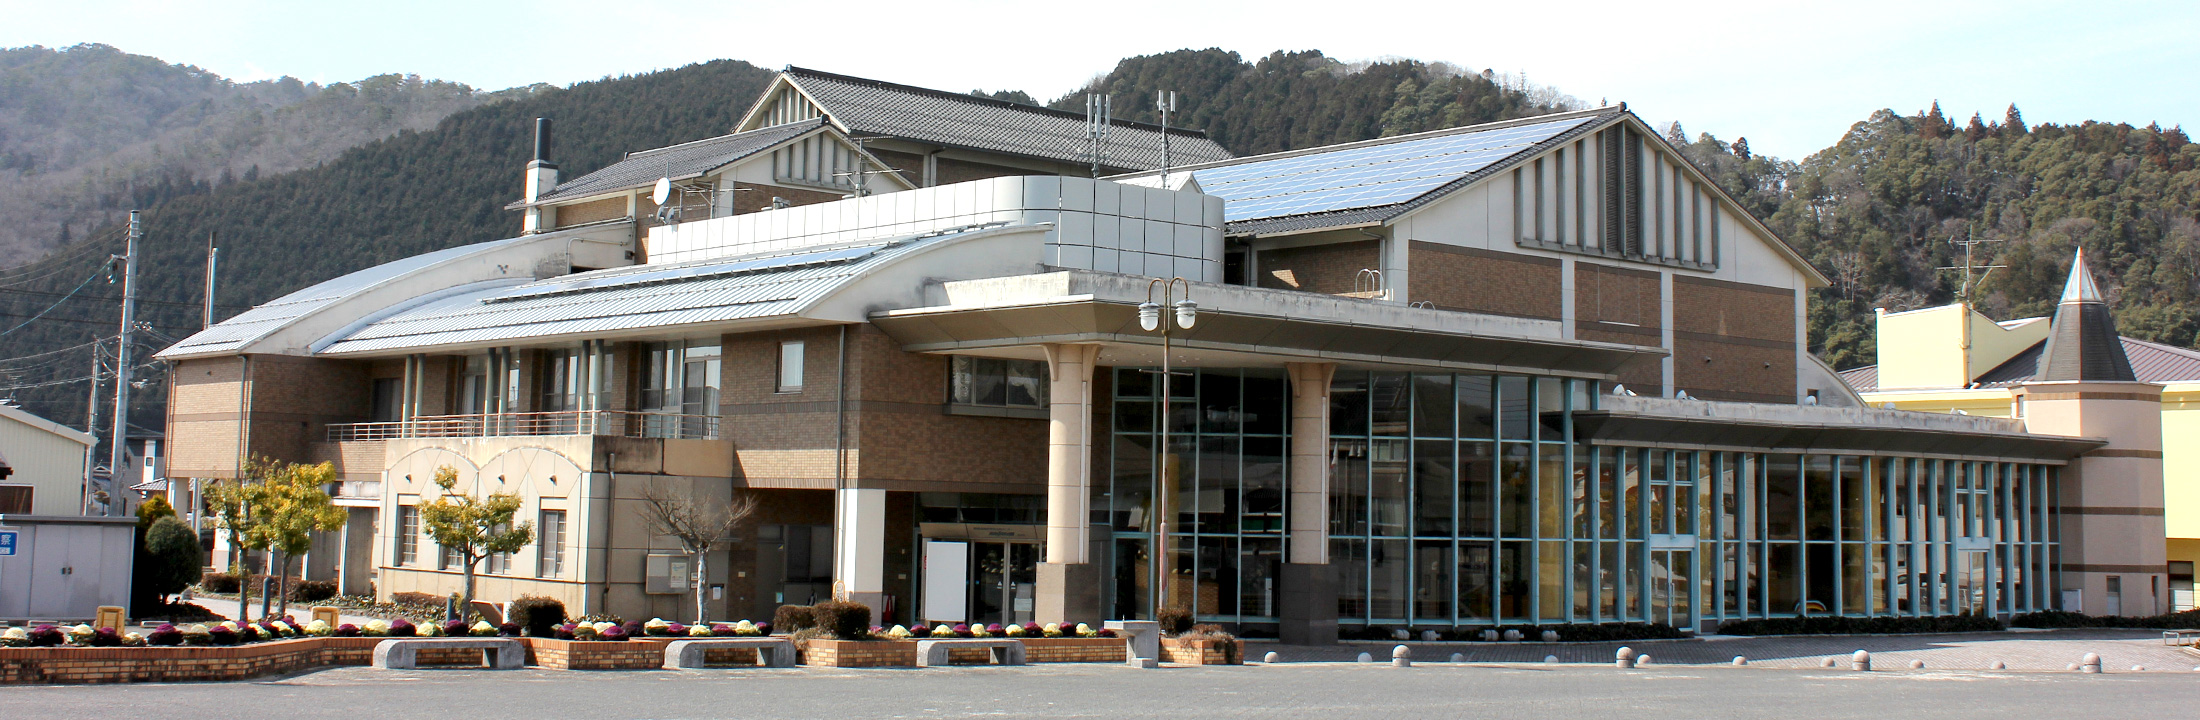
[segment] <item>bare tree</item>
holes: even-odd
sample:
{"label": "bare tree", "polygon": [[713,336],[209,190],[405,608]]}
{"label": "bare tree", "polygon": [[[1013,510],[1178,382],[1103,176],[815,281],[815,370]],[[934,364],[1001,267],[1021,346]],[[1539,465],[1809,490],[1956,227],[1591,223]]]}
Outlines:
{"label": "bare tree", "polygon": [[706,622],[704,581],[707,577],[707,553],[732,540],[735,531],[748,522],[755,513],[757,502],[754,495],[736,490],[730,499],[720,504],[699,499],[689,492],[672,490],[652,484],[642,495],[642,505],[638,511],[656,534],[674,537],[694,560],[693,587],[697,624]]}

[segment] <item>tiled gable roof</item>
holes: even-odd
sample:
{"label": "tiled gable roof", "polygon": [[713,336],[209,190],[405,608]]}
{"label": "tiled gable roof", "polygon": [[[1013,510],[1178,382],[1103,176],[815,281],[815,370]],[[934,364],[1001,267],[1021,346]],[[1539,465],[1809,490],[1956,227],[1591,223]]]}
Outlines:
{"label": "tiled gable roof", "polygon": [[[1090,162],[1090,146],[1084,114],[962,94],[789,67],[784,75],[823,107],[824,111],[855,135],[881,135],[978,150],[1025,155],[1065,162]],[[1163,134],[1158,126],[1117,120],[1106,150],[1106,167],[1144,171],[1162,166]],[[1172,128],[1168,132],[1172,164],[1183,165],[1229,159],[1232,154],[1200,131]]]}
{"label": "tiled gable roof", "polygon": [[[697,176],[773,148],[824,126],[824,120],[817,119],[770,127],[633,153],[618,162],[569,181],[562,182],[549,193],[542,196],[538,202],[557,201],[650,186],[663,177],[683,178]],[[510,207],[522,207],[525,203],[515,203]]]}

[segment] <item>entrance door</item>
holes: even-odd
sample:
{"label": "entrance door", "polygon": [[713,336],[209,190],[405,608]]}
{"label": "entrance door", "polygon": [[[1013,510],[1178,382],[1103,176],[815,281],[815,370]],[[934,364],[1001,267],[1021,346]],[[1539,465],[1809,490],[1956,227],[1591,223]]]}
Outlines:
{"label": "entrance door", "polygon": [[1670,550],[1658,549],[1651,552],[1651,586],[1652,597],[1650,622],[1663,623],[1684,631],[1692,631],[1695,626],[1695,585],[1690,580],[1694,552],[1686,550]]}
{"label": "entrance door", "polygon": [[970,542],[971,561],[970,566],[969,615],[971,623],[994,624],[1019,624],[1033,621],[1035,608],[1036,569],[1039,553],[1039,544],[1024,542],[981,542]]}

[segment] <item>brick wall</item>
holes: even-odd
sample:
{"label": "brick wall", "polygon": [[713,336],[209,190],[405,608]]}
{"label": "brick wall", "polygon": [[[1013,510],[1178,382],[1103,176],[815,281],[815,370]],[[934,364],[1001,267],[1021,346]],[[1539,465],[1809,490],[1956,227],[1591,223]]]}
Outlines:
{"label": "brick wall", "polygon": [[916,665],[916,641],[864,641],[810,640],[797,643],[800,665],[849,668],[854,667],[912,667]]}
{"label": "brick wall", "polygon": [[309,638],[231,647],[43,648],[0,648],[0,684],[66,684],[240,680],[333,665],[370,665],[374,647],[382,638]]}
{"label": "brick wall", "polygon": [[173,477],[236,477],[240,437],[238,409],[242,401],[241,371],[243,362],[233,357],[185,360],[178,362],[171,376],[166,449],[168,453],[166,471]]}
{"label": "brick wall", "polygon": [[1794,403],[1796,370],[1800,349],[1796,347],[1794,321],[1795,295],[1792,290],[1676,275],[1673,282],[1675,386],[1704,399],[1784,403]]}
{"label": "brick wall", "polygon": [[236,477],[240,423],[238,407],[247,400],[251,407],[243,423],[249,439],[248,455],[303,462],[313,456],[309,444],[325,439],[327,424],[364,421],[369,412],[371,386],[367,363],[268,355],[253,355],[249,373],[240,386],[242,362],[234,357],[192,360],[179,363],[172,380],[168,437],[169,471],[174,477]]}
{"label": "brick wall", "polygon": [[1409,245],[1410,302],[1428,301],[1440,309],[1544,319],[1563,318],[1562,262],[1557,259],[1415,241]]}
{"label": "brick wall", "polygon": [[566,227],[621,218],[627,215],[627,196],[620,195],[569,205],[556,207],[556,227]]}
{"label": "brick wall", "polygon": [[[1658,347],[1662,345],[1661,291],[1658,272],[1576,261],[1576,338],[1582,340]],[[1616,381],[1641,395],[1650,396],[1664,393],[1661,358],[1649,357],[1631,360],[1619,370]]]}
{"label": "brick wall", "polygon": [[550,669],[579,670],[660,669],[663,665],[666,642],[641,640],[621,641],[572,641],[544,638],[526,638],[533,661],[539,666]]}
{"label": "brick wall", "polygon": [[1307,291],[1328,294],[1347,294],[1355,291],[1355,281],[1361,269],[1380,269],[1380,240],[1366,240],[1260,251],[1256,258],[1258,287]]}

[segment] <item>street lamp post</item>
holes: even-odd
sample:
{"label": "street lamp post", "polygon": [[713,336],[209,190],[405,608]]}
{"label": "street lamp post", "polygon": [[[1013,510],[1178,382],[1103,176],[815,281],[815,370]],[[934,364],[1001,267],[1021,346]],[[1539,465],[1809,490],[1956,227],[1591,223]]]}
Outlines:
{"label": "street lamp post", "polygon": [[[1166,279],[1155,278],[1149,284],[1147,300],[1139,306],[1140,326],[1148,332],[1159,331],[1162,342],[1162,357],[1159,414],[1157,420],[1159,428],[1159,464],[1155,467],[1156,489],[1152,554],[1157,572],[1155,602],[1156,611],[1168,607],[1172,599],[1169,593],[1172,570],[1170,566],[1169,531],[1175,516],[1170,504],[1175,495],[1176,466],[1170,443],[1170,429],[1173,368],[1170,356],[1171,325],[1189,331],[1196,323],[1197,305],[1189,297],[1189,281],[1178,276]],[[1174,324],[1163,317],[1164,308],[1174,308]],[[1161,302],[1154,302],[1157,288]]]}

